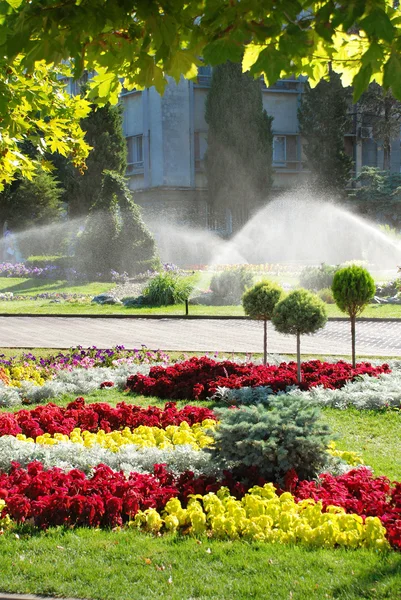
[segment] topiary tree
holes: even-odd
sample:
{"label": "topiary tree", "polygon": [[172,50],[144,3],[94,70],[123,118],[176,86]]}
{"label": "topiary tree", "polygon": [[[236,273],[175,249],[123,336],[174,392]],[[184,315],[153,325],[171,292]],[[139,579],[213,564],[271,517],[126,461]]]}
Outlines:
{"label": "topiary tree", "polygon": [[279,396],[269,395],[267,405],[260,404],[249,407],[241,406],[238,410],[226,409],[218,409],[219,427],[213,434],[216,444],[211,452],[215,461],[223,468],[235,466],[258,467],[261,475],[270,481],[280,482],[291,469],[295,469],[301,479],[313,478],[323,469],[328,460],[327,445],[330,439],[329,428],[319,420],[320,410],[314,402],[288,394]]}
{"label": "topiary tree", "polygon": [[77,242],[76,253],[77,263],[81,270],[92,276],[100,272],[105,276],[109,274],[111,270],[116,270],[121,273],[125,271],[132,275],[159,266],[154,239],[142,220],[139,209],[132,200],[131,193],[126,184],[124,178],[114,172],[104,171],[101,191],[87,218],[84,232]]}
{"label": "topiary tree", "polygon": [[327,316],[325,304],[318,296],[304,289],[299,289],[294,291],[276,305],[272,318],[272,322],[277,331],[286,334],[296,335],[297,339],[297,374],[298,384],[302,383],[301,382],[300,336],[304,334],[312,334],[324,326],[327,321]]}
{"label": "topiary tree", "polygon": [[360,315],[375,293],[376,288],[374,280],[368,271],[362,267],[356,265],[352,265],[338,270],[333,278],[332,289],[334,299],[339,309],[349,315],[351,323],[352,359],[353,368],[356,364],[355,351],[356,336],[355,333],[356,317]]}
{"label": "topiary tree", "polygon": [[267,364],[267,321],[271,319],[275,306],[280,299],[283,292],[282,288],[276,284],[267,280],[263,280],[245,292],[242,298],[242,302],[245,313],[253,319],[263,320],[264,324],[264,364]]}

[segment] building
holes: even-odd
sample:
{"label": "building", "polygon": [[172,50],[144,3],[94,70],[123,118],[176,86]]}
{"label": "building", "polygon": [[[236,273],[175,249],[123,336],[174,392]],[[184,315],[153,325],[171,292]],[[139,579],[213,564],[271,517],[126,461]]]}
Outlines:
{"label": "building", "polygon": [[[189,81],[182,78],[178,84],[171,80],[167,86],[164,95],[160,96],[154,88],[138,91],[123,92],[121,98],[124,108],[124,131],[127,139],[129,187],[135,192],[135,201],[142,206],[145,220],[167,218],[177,224],[197,225],[203,228],[209,225],[207,203],[207,184],[203,161],[207,145],[207,124],[204,117],[206,98],[211,79],[211,68],[206,66],[200,68],[197,81]],[[303,92],[305,79],[301,78],[285,79],[268,88],[261,82],[264,109],[273,117],[273,147],[274,187],[277,191],[300,185],[307,178],[297,115],[298,108]],[[355,168],[354,175],[359,173],[363,165],[383,167],[383,149],[372,138],[371,127],[364,127],[359,115],[353,108],[353,128],[345,138],[345,148],[354,161]],[[394,140],[391,157],[391,171],[400,172],[400,139]]]}

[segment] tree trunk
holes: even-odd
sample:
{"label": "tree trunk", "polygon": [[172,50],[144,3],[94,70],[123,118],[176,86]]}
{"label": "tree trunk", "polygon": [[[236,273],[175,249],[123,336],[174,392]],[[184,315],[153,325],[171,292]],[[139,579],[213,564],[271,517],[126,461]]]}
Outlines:
{"label": "tree trunk", "polygon": [[267,321],[265,318],[264,323],[264,361],[264,365],[268,364],[267,363]]}
{"label": "tree trunk", "polygon": [[355,345],[356,339],[355,328],[356,318],[355,316],[351,316],[351,332],[352,352],[352,365],[354,369],[356,365],[356,358]]}
{"label": "tree trunk", "polygon": [[299,385],[302,381],[301,368],[301,364],[300,345],[300,334],[301,333],[297,332],[297,381]]}
{"label": "tree trunk", "polygon": [[383,143],[383,170],[388,171],[390,170],[391,150],[391,141],[386,135],[386,138]]}

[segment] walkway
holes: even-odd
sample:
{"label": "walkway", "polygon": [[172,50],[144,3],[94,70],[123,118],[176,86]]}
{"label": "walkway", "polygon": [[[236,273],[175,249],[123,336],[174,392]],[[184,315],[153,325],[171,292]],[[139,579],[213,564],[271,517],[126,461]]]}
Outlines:
{"label": "walkway", "polygon": [[[261,352],[263,340],[262,323],[248,320],[176,319],[133,319],[54,317],[22,317],[0,317],[0,347],[31,348],[37,347],[64,348],[80,345],[87,347],[94,345],[101,348],[106,348],[119,344],[129,348],[139,348],[144,345],[151,349],[211,352]],[[358,321],[357,326],[357,352],[359,356],[401,356],[401,321]],[[329,321],[325,328],[312,336],[303,336],[301,343],[302,354],[349,355],[351,351],[349,321]],[[268,337],[268,352],[273,353],[296,353],[295,337],[279,335],[269,324]]]}

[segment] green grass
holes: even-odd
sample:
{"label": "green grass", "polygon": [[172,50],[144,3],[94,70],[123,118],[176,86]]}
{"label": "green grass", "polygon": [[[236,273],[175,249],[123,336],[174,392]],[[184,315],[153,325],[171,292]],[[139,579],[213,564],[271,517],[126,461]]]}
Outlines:
{"label": "green grass", "polygon": [[[20,300],[16,301],[0,301],[0,313],[7,314],[42,314],[63,315],[67,314],[86,315],[151,315],[185,315],[185,304],[168,306],[154,307],[127,308],[120,305],[99,305],[88,302],[78,303],[67,302],[55,303],[48,300]],[[243,306],[215,306],[193,305],[189,304],[189,314],[203,316],[244,316]],[[361,317],[378,318],[401,318],[401,305],[369,305],[363,313]],[[326,305],[328,317],[347,317],[334,305]],[[101,293],[108,290],[100,287],[95,293]],[[105,284],[90,284],[100,286]]]}
{"label": "green grass", "polygon": [[260,543],[233,542],[169,535],[159,538],[133,531],[93,531],[82,529],[73,531],[54,530],[36,535],[21,534],[19,540],[9,533],[1,538],[1,556],[0,589],[5,591],[108,600],[150,600],[160,598],[171,600],[246,600],[250,599],[277,600],[291,599],[296,600],[325,599],[398,598],[401,586],[401,554],[395,552],[380,554],[365,550],[311,550],[298,546],[283,546]]}
{"label": "green grass", "polygon": [[[67,314],[88,315],[145,315],[149,314],[174,315],[185,315],[185,304],[171,306],[132,308],[127,308],[120,305],[101,305],[93,304],[89,301],[76,303],[63,301],[56,303],[49,300],[27,300],[0,301],[0,313],[7,314],[46,314],[63,315]],[[50,281],[46,279],[14,278],[0,277],[0,293],[9,292],[16,294],[29,296],[47,292],[79,294],[92,296],[108,291],[115,286],[111,283],[93,282],[88,283],[61,281]],[[232,306],[214,306],[194,305],[190,303],[189,310],[190,315],[209,316],[244,316],[242,305]],[[362,317],[391,318],[401,318],[401,305],[369,305],[363,313]],[[211,273],[198,272],[189,277],[194,283],[198,281],[203,289],[210,283]],[[297,277],[272,275],[267,278],[280,283],[284,282],[297,285]],[[342,317],[346,316],[334,304],[326,305],[328,317]],[[256,282],[261,277],[255,277]]]}
{"label": "green grass", "polygon": [[395,411],[359,411],[355,409],[340,410],[327,408],[323,410],[323,418],[331,427],[333,431],[337,436],[336,443],[339,448],[356,452],[363,457],[365,464],[374,470],[375,475],[385,475],[392,479],[401,480],[401,454],[398,449],[401,437],[401,412]]}
{"label": "green grass", "polygon": [[[11,292],[17,295],[34,295],[42,293],[65,293],[89,295],[95,295],[110,290],[115,284],[104,282],[99,282],[55,281],[47,279],[25,278],[14,278],[0,277],[0,293]],[[10,305],[10,302],[5,303]]]}

